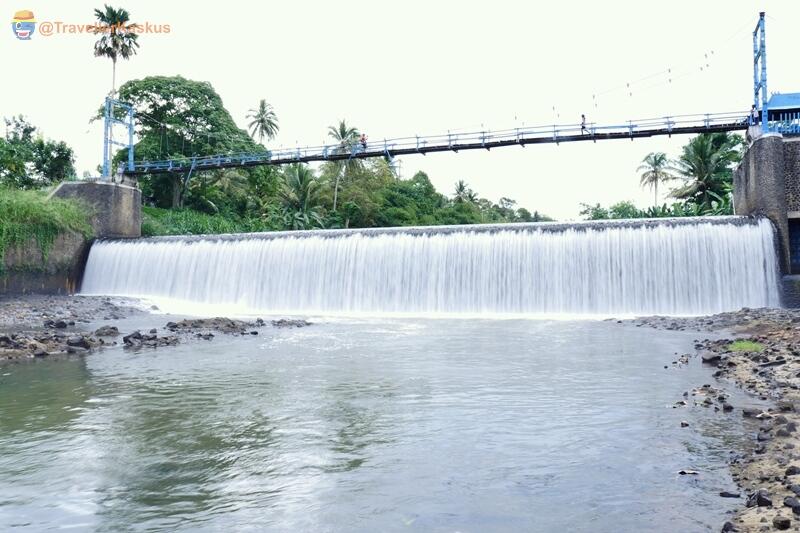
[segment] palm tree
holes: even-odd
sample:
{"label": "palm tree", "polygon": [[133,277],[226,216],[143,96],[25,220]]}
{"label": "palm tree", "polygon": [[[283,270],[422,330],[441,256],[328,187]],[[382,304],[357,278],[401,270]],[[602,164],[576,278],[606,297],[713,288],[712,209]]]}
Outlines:
{"label": "palm tree", "polygon": [[463,180],[459,180],[456,184],[454,196],[454,200],[459,203],[465,202],[474,203],[478,200],[477,194],[471,189],[468,186]]}
{"label": "palm tree", "polygon": [[669,171],[669,161],[665,153],[661,152],[651,152],[642,160],[642,164],[637,169],[637,171],[644,171],[640,177],[640,185],[643,187],[648,186],[654,189],[654,206],[658,206],[658,184],[675,178]]}
{"label": "palm tree", "polygon": [[265,99],[261,99],[257,109],[250,109],[247,118],[253,120],[249,123],[250,133],[254,138],[258,134],[259,142],[263,144],[263,139],[265,136],[269,140],[273,139],[276,135],[279,129],[277,116],[271,104],[267,103]]}
{"label": "palm tree", "polygon": [[685,184],[671,192],[671,196],[678,199],[690,200],[701,206],[710,207],[717,198],[726,195],[727,187],[731,182],[732,167],[741,160],[741,152],[742,140],[741,136],[724,133],[714,133],[712,134],[701,134],[689,141],[683,148],[682,154],[675,163],[675,168],[683,177]]}
{"label": "palm tree", "polygon": [[109,57],[112,61],[112,87],[111,96],[115,94],[116,80],[116,65],[118,59],[127,59],[136,54],[136,50],[139,46],[137,41],[138,36],[134,31],[139,27],[134,23],[130,23],[130,16],[128,11],[123,8],[114,8],[104,4],[104,10],[95,9],[94,13],[98,24],[90,28],[93,33],[101,35],[94,47],[94,56],[99,57]]}
{"label": "palm tree", "polygon": [[321,183],[307,165],[297,163],[288,166],[283,173],[284,181],[280,193],[284,206],[284,220],[291,229],[305,229],[311,227],[323,227],[322,215],[320,211],[321,198]]}
{"label": "palm tree", "polygon": [[[350,153],[352,149],[359,141],[360,134],[357,128],[348,126],[344,120],[340,120],[338,125],[328,127],[328,136],[334,139],[337,145],[333,153],[342,154]],[[340,178],[347,173],[351,173],[361,168],[362,165],[360,160],[351,158],[347,160],[336,160],[334,166],[336,172],[333,205],[333,211],[335,212],[337,208],[338,192]]]}

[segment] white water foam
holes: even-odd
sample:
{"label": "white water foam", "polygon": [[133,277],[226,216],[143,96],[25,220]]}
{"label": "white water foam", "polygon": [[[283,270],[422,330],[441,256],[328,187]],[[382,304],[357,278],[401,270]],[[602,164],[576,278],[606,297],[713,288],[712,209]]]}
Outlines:
{"label": "white water foam", "polygon": [[545,316],[603,315],[608,316],[656,314],[699,315],[739,309],[779,305],[779,277],[771,222],[731,218],[727,221],[660,222],[630,223],[621,226],[582,224],[554,229],[541,225],[523,227],[507,225],[481,231],[463,228],[442,231],[414,229],[395,231],[263,234],[245,238],[215,237],[96,242],[91,249],[83,281],[82,293],[143,297],[162,302],[182,303],[180,311],[192,314],[218,314],[221,309],[237,313],[348,315]]}

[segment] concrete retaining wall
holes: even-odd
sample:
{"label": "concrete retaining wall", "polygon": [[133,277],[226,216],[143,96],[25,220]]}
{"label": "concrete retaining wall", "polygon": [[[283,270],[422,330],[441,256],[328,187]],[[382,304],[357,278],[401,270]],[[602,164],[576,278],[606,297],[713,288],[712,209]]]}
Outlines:
{"label": "concrete retaining wall", "polygon": [[[78,290],[91,242],[78,233],[66,231],[56,237],[45,258],[42,254],[41,247],[34,239],[19,246],[6,250],[4,257],[0,257],[4,264],[0,277],[0,294],[41,293],[72,293]],[[141,236],[141,192],[135,186],[105,182],[63,182],[53,192],[50,197],[80,200],[91,212],[90,221],[96,238],[137,238]]]}
{"label": "concrete retaining wall", "polygon": [[783,273],[790,273],[790,253],[787,199],[787,181],[794,186],[797,177],[787,177],[784,157],[785,145],[783,137],[779,134],[766,134],[756,139],[745,153],[742,161],[733,176],[734,207],[736,215],[762,215],[771,219],[777,231],[779,262]]}
{"label": "concrete retaining wall", "polygon": [[42,253],[42,247],[33,239],[19,246],[7,249],[3,259],[4,267],[0,279],[0,294],[47,293],[73,293],[78,289],[90,244],[81,233],[67,231],[56,237],[45,257]]}

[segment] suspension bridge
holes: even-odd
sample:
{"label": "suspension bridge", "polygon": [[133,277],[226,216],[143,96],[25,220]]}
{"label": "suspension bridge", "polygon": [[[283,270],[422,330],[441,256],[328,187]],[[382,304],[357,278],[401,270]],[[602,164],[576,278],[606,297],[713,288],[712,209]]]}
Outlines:
{"label": "suspension bridge", "polygon": [[[339,144],[300,147],[259,152],[200,155],[152,161],[135,159],[134,130],[136,115],[134,108],[127,103],[108,98],[105,107],[104,154],[104,177],[110,177],[114,146],[126,147],[128,158],[122,170],[123,174],[130,176],[170,173],[184,174],[188,180],[193,172],[216,169],[333,161],[382,157],[390,161],[397,156],[471,150],[490,150],[504,147],[567,142],[590,142],[703,133],[726,132],[757,128],[763,133],[800,134],[800,97],[796,98],[796,105],[784,105],[770,111],[770,103],[777,96],[783,96],[782,102],[795,102],[794,95],[776,95],[768,100],[765,25],[765,14],[761,12],[753,33],[753,109],[740,111],[672,116],[626,121],[608,124],[585,123],[521,127],[502,130],[418,136]],[[127,130],[126,142],[114,141],[111,129],[116,125],[123,125]]]}

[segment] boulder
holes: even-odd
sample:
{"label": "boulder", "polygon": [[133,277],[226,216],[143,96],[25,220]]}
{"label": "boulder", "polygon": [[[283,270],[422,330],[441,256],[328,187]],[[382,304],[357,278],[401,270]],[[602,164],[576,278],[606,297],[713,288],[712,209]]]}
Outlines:
{"label": "boulder", "polygon": [[99,328],[95,331],[95,336],[104,336],[108,337],[113,336],[118,336],[120,333],[116,326],[111,326],[107,325]]}

